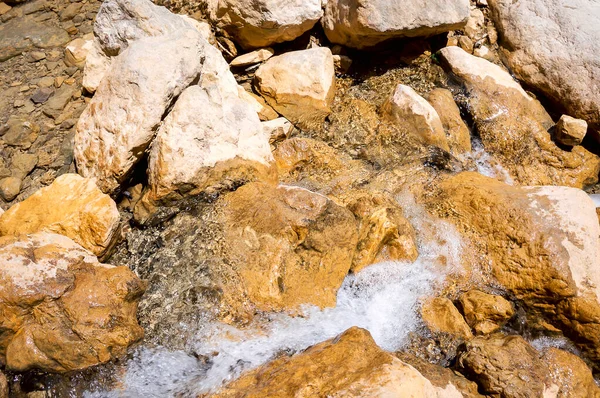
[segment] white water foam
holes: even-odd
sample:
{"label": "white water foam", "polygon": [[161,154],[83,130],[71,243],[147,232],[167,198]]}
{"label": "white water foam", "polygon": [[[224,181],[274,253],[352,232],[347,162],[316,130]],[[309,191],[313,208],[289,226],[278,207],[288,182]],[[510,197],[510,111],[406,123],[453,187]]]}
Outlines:
{"label": "white water foam", "polygon": [[509,185],[514,185],[514,182],[507,170],[499,163],[487,152],[486,152],[482,142],[479,138],[472,138],[472,152],[466,156],[475,161],[478,172],[485,176],[498,179]]}
{"label": "white water foam", "polygon": [[370,266],[355,275],[348,275],[338,293],[336,307],[323,310],[311,307],[305,309],[302,317],[291,317],[284,314],[268,314],[269,320],[242,330],[218,322],[203,330],[190,345],[194,352],[211,358],[208,369],[194,357],[181,352],[170,352],[164,349],[141,349],[129,363],[119,391],[89,393],[87,397],[156,397],[195,396],[201,393],[213,391],[226,382],[235,379],[242,372],[264,364],[281,352],[297,352],[315,344],[334,337],[352,326],[358,326],[369,330],[379,346],[388,351],[398,350],[406,344],[410,333],[421,331],[422,326],[419,314],[419,302],[421,298],[432,295],[441,284],[448,273],[456,272],[460,260],[461,244],[458,234],[450,224],[430,218],[409,196],[399,198],[418,235],[420,256],[415,263],[386,262]]}

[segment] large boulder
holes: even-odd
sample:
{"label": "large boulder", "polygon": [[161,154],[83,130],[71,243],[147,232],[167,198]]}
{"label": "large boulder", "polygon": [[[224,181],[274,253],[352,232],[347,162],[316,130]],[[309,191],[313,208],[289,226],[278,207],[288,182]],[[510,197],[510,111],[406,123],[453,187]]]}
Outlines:
{"label": "large boulder", "polygon": [[325,12],[322,22],[327,37],[331,42],[361,49],[373,46],[389,39],[407,37],[413,37],[430,36],[464,27],[470,15],[470,5],[468,0],[442,0],[428,1],[426,8],[421,1],[379,0],[329,0],[326,5]]}
{"label": "large boulder", "polygon": [[116,237],[120,219],[119,212],[115,203],[109,196],[102,193],[97,187],[93,179],[86,179],[76,174],[64,174],[56,179],[50,186],[41,189],[23,201],[10,207],[4,214],[0,215],[0,236],[26,234],[44,231],[65,235],[96,255],[101,256],[110,248]]}
{"label": "large boulder", "polygon": [[221,398],[242,396],[249,397],[292,397],[305,398],[318,396],[323,397],[401,397],[456,398],[463,396],[453,384],[449,383],[442,387],[435,386],[414,368],[381,349],[376,345],[368,331],[354,326],[335,338],[318,344],[295,356],[279,358],[243,375],[237,380],[225,386],[213,396]]}
{"label": "large boulder", "polygon": [[440,51],[441,59],[446,67],[465,89],[466,98],[465,109],[469,112],[486,151],[493,155],[510,173],[514,180],[524,185],[562,185],[579,187],[596,182],[600,168],[600,158],[581,147],[575,147],[570,152],[560,148],[552,141],[548,130],[555,124],[539,102],[528,95],[508,72],[486,60],[470,55],[458,47],[446,47]]}
{"label": "large boulder", "polygon": [[266,47],[272,44],[293,40],[312,28],[323,14],[320,0],[285,1],[281,0],[216,0],[208,4],[212,6],[210,11],[212,19],[222,28],[231,34],[238,44],[247,49],[253,48]]}
{"label": "large boulder", "polygon": [[522,2],[516,2],[508,0],[490,0],[489,2],[508,64],[517,77],[544,94],[550,100],[561,106],[568,114],[586,120],[596,132],[600,131],[600,61],[597,56],[600,51],[600,8],[597,3],[584,0],[537,0]]}
{"label": "large boulder", "polygon": [[38,369],[43,371],[64,372],[82,369],[116,358],[124,354],[129,346],[143,337],[143,330],[139,327],[136,317],[137,304],[146,286],[127,267],[116,267],[99,263],[94,255],[66,237],[48,232],[17,237],[7,236],[0,239],[0,311],[3,315],[0,319],[0,363],[10,370],[19,371]]}
{"label": "large boulder", "polygon": [[306,50],[294,51],[270,58],[256,72],[256,86],[259,92],[274,109],[293,123],[303,128],[315,127],[322,123],[331,110],[331,106],[335,92],[335,73],[332,53],[328,48],[319,47]]}

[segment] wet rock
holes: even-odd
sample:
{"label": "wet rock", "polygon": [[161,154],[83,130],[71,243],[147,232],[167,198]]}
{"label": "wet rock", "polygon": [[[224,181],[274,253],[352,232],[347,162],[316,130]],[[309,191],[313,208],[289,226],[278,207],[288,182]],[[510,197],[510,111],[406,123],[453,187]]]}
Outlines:
{"label": "wet rock", "polygon": [[446,133],[446,137],[451,153],[455,155],[466,154],[472,152],[470,132],[460,115],[460,111],[453,98],[452,93],[448,90],[440,88],[436,88],[429,93],[428,102],[433,106],[439,117]]}
{"label": "wet rock", "polygon": [[596,4],[583,0],[574,1],[560,0],[539,0],[517,3],[506,0],[489,1],[493,17],[500,34],[501,42],[510,68],[517,77],[544,94],[550,100],[555,102],[570,115],[587,121],[593,131],[600,131],[600,62],[596,56],[600,51],[600,32],[598,28],[600,17]]}
{"label": "wet rock", "polygon": [[256,72],[256,86],[258,91],[275,110],[293,123],[305,128],[314,127],[320,125],[331,111],[331,106],[335,92],[335,78],[333,60],[331,52],[328,48],[313,48],[306,50],[289,52],[272,58],[265,62]]}
{"label": "wet rock", "polygon": [[294,40],[313,27],[323,14],[320,0],[308,0],[300,2],[287,2],[279,0],[220,0],[215,2],[211,11],[211,16],[218,26],[230,33],[239,45],[245,48],[259,48],[282,42]]}
{"label": "wet rock", "polygon": [[549,348],[544,354],[541,360],[547,364],[549,368],[551,378],[556,387],[558,397],[587,398],[587,397],[596,398],[600,397],[600,389],[595,382],[591,371],[582,359],[578,358],[577,356],[566,351],[555,348]]}
{"label": "wet rock", "polygon": [[133,167],[139,160],[150,143],[166,110],[177,96],[199,76],[203,58],[203,45],[208,45],[195,29],[187,29],[171,36],[150,37],[138,40],[112,61],[111,68],[104,77],[94,96],[79,119],[75,137],[74,152],[79,173],[86,177],[95,177],[100,188],[105,192],[113,192],[129,175]]}
{"label": "wet rock", "polygon": [[33,48],[48,48],[61,46],[69,41],[69,35],[62,29],[42,22],[38,22],[33,16],[27,16],[20,18],[14,18],[3,24],[0,24],[0,62],[5,61],[24,52]]}
{"label": "wet rock", "polygon": [[31,97],[31,101],[37,104],[46,102],[54,92],[53,88],[48,87],[44,87],[46,88],[40,88],[35,91]]}
{"label": "wet rock", "polygon": [[428,299],[424,302],[421,309],[421,313],[423,320],[431,332],[435,334],[441,333],[467,340],[473,337],[471,330],[458,310],[449,299],[441,297],[437,297]]}
{"label": "wet rock", "polygon": [[64,236],[47,233],[38,233],[33,235],[17,237],[0,237],[0,278],[3,287],[0,291],[0,311],[5,315],[1,322],[3,333],[0,342],[0,358],[7,368],[16,371],[39,369],[43,371],[64,372],[81,369],[105,362],[124,354],[128,346],[142,338],[143,332],[137,323],[136,314],[137,303],[144,290],[144,284],[127,267],[115,267],[99,263],[91,253]]}
{"label": "wet rock", "polygon": [[440,51],[442,61],[464,87],[468,99],[465,107],[474,120],[474,124],[486,150],[496,158],[510,173],[515,180],[524,185],[562,185],[580,187],[596,182],[600,165],[600,158],[581,147],[576,147],[571,151],[564,151],[553,142],[548,131],[554,124],[552,120],[540,103],[529,96],[521,87],[506,71],[484,59],[472,56],[457,47],[446,47]]}
{"label": "wet rock", "polygon": [[382,350],[376,345],[368,331],[355,327],[346,331],[335,338],[316,345],[295,356],[279,358],[255,370],[242,375],[239,379],[227,385],[213,396],[218,397],[235,397],[243,394],[249,397],[299,397],[322,396],[334,397],[395,396],[408,396],[438,398],[444,397],[451,398],[463,396],[451,382],[442,387],[435,386],[414,368]]}
{"label": "wet rock", "polygon": [[76,174],[64,174],[56,179],[50,186],[41,189],[23,201],[10,207],[0,218],[0,235],[14,235],[34,233],[40,231],[62,234],[72,239],[77,243],[98,256],[102,256],[110,247],[115,240],[120,218],[119,213],[113,200],[98,189],[93,180],[83,178]]}
{"label": "wet rock", "polygon": [[274,54],[274,49],[269,48],[262,49],[250,52],[237,57],[231,61],[230,66],[233,67],[242,67],[251,65],[263,62],[271,58]]}
{"label": "wet rock", "polygon": [[163,122],[152,145],[149,157],[148,177],[150,190],[144,200],[156,202],[163,200],[171,201],[187,196],[194,196],[201,193],[212,194],[225,190],[233,189],[248,182],[259,180],[276,181],[276,171],[267,136],[264,132],[258,116],[250,106],[238,98],[223,94],[216,85],[205,89],[198,86],[192,86],[183,92],[172,110]]}
{"label": "wet rock", "polygon": [[556,140],[563,145],[574,146],[581,144],[587,132],[587,122],[583,120],[573,118],[567,115],[562,115],[556,126],[555,135]]}
{"label": "wet rock", "polygon": [[93,45],[93,37],[91,34],[80,38],[75,39],[68,44],[65,49],[65,63],[68,67],[75,66],[82,68],[86,63],[86,58]]}
{"label": "wet rock", "polygon": [[22,180],[16,177],[6,177],[0,181],[0,195],[5,201],[10,202],[16,198],[19,193],[21,189],[22,184]]}
{"label": "wet rock", "polygon": [[390,120],[397,125],[397,129],[406,129],[406,134],[411,134],[423,141],[425,144],[438,146],[439,148],[449,151],[449,147],[447,141],[443,125],[436,111],[427,101],[408,86],[401,84],[397,86],[392,95],[382,107],[382,113]]}
{"label": "wet rock", "polygon": [[499,330],[515,313],[512,304],[501,296],[492,295],[476,290],[471,290],[461,295],[460,300],[461,305],[464,316],[468,325],[472,327],[477,334],[488,334]]}
{"label": "wet rock", "polygon": [[361,49],[373,46],[389,39],[404,37],[415,37],[430,36],[464,27],[469,17],[470,9],[468,0],[454,0],[450,1],[438,0],[428,3],[425,9],[419,1],[407,1],[403,2],[382,0],[368,1],[331,0],[326,3],[324,16],[321,23],[329,40],[334,43]]}

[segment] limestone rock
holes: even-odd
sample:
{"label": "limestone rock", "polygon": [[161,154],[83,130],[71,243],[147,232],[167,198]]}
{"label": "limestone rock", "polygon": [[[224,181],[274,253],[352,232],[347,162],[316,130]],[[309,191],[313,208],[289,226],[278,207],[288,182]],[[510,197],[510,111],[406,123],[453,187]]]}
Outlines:
{"label": "limestone rock", "polygon": [[102,256],[115,240],[120,218],[116,205],[110,197],[102,193],[91,179],[85,179],[76,174],[64,174],[56,179],[50,186],[41,189],[22,202],[14,205],[0,217],[0,235],[14,235],[35,233],[39,231],[50,232],[64,235],[72,239],[77,243],[98,256]]}
{"label": "limestone rock", "polygon": [[95,92],[104,76],[109,69],[112,61],[112,58],[106,55],[102,49],[99,41],[95,37],[92,41],[91,47],[86,56],[82,85],[90,94]]}
{"label": "limestone rock", "polygon": [[261,94],[274,109],[293,123],[305,128],[317,126],[322,123],[331,110],[331,106],[335,92],[335,79],[333,59],[331,52],[328,48],[314,48],[306,50],[288,52],[282,55],[273,57],[264,63],[256,72],[256,87]]}
{"label": "limestone rock", "polygon": [[65,49],[65,64],[70,67],[72,66],[83,67],[86,63],[86,58],[93,45],[93,38],[91,34],[83,37],[75,39],[68,44]]}
{"label": "limestone rock", "polygon": [[266,61],[274,55],[274,50],[270,48],[264,48],[247,53],[239,56],[234,59],[230,62],[230,67],[242,67],[260,63]]}
{"label": "limestone rock", "polygon": [[470,15],[470,5],[468,0],[441,0],[429,1],[426,8],[420,1],[380,0],[330,0],[326,3],[324,16],[321,23],[329,40],[334,43],[361,49],[373,46],[389,39],[405,37],[415,37],[430,36],[464,27]]}
{"label": "limestone rock", "polygon": [[19,193],[21,189],[22,184],[22,180],[16,177],[6,177],[0,181],[0,195],[5,201],[9,202],[15,199]]}
{"label": "limestone rock", "polygon": [[412,134],[422,140],[425,144],[438,146],[439,148],[449,151],[449,147],[443,125],[436,111],[427,101],[408,86],[401,84],[397,86],[392,95],[382,107],[382,112],[388,119],[397,124],[399,129],[406,129],[409,134]]}
{"label": "limestone rock", "polygon": [[492,295],[476,290],[471,290],[460,296],[460,301],[465,318],[467,323],[474,329],[477,334],[488,334],[499,330],[514,314],[514,310],[512,304],[501,296]]}
{"label": "limestone rock", "polygon": [[457,47],[446,47],[440,51],[441,58],[446,66],[466,89],[467,102],[466,107],[472,118],[486,150],[496,158],[510,173],[515,180],[524,185],[562,185],[579,187],[596,182],[600,165],[600,158],[581,147],[576,147],[571,151],[563,151],[551,139],[548,130],[555,124],[540,103],[529,96],[521,87],[506,71],[484,59],[472,56]]}
{"label": "limestone rock", "polygon": [[171,35],[143,38],[130,45],[113,61],[110,69],[104,77],[94,96],[81,116],[77,124],[74,147],[75,159],[79,173],[86,177],[95,177],[100,188],[105,192],[114,192],[127,177],[150,143],[165,112],[175,98],[199,76],[202,67],[204,45],[209,46],[195,29],[186,29]]}
{"label": "limestone rock", "polygon": [[238,92],[239,98],[251,105],[258,115],[261,121],[268,121],[272,120],[277,119],[279,115],[265,102],[263,98],[245,90],[242,86],[238,86]]}
{"label": "limestone rock", "polygon": [[289,137],[294,128],[292,124],[286,118],[281,117],[268,121],[262,122],[263,130],[269,138],[269,142],[272,144],[277,141],[279,141]]}
{"label": "limestone rock", "polygon": [[600,61],[597,56],[600,51],[600,14],[597,3],[584,0],[538,0],[523,2],[515,2],[508,0],[489,1],[493,17],[498,28],[508,64],[517,77],[544,94],[550,100],[555,102],[570,115],[587,121],[594,132],[600,131]]}
{"label": "limestone rock", "polygon": [[219,26],[231,34],[243,48],[256,48],[265,47],[277,43],[294,40],[313,27],[323,14],[320,0],[289,1],[275,0],[216,0],[211,11],[211,16]]}
{"label": "limestone rock", "polygon": [[48,233],[38,233],[29,236],[13,237],[0,237],[0,312],[4,315],[0,321],[0,361],[8,369],[21,372],[33,369],[56,372],[65,372],[82,369],[111,360],[124,354],[128,346],[142,338],[143,330],[137,325],[136,314],[137,303],[146,286],[127,267],[115,267],[99,263],[91,253],[64,236]]}
{"label": "limestone rock", "polygon": [[429,93],[428,100],[437,113],[445,130],[450,152],[456,155],[466,154],[472,152],[470,132],[460,115],[460,111],[453,98],[452,93],[448,90],[440,88],[436,88]]}
{"label": "limestone rock", "polygon": [[576,119],[566,115],[562,115],[556,126],[555,137],[558,142],[564,145],[573,146],[581,144],[587,132],[587,122],[580,119]]}
{"label": "limestone rock", "polygon": [[258,116],[250,106],[238,98],[224,95],[214,86],[205,89],[198,86],[192,86],[185,90],[180,96],[174,107],[162,124],[152,145],[150,153],[148,174],[151,199],[157,201],[164,199],[178,199],[186,195],[192,196],[205,192],[210,194],[225,189],[230,189],[251,181],[260,180],[272,181],[276,179],[274,163],[267,136],[264,132]]}
{"label": "limestone rock", "polygon": [[558,387],[557,397],[582,398],[596,398],[600,397],[600,389],[595,382],[591,371],[582,359],[566,351],[555,348],[549,348],[544,354],[542,359],[548,366],[553,383]]}
{"label": "limestone rock", "polygon": [[426,299],[422,306],[421,313],[423,320],[431,332],[436,333],[441,333],[446,334],[467,340],[473,337],[471,330],[458,310],[449,299],[441,297]]}
{"label": "limestone rock", "polygon": [[316,345],[299,354],[290,357],[284,356],[245,374],[237,380],[227,385],[213,396],[221,398],[244,396],[249,397],[296,397],[300,398],[317,397],[402,397],[455,398],[463,396],[453,384],[449,383],[442,387],[435,386],[414,368],[382,350],[376,345],[368,331],[354,326],[335,338]]}

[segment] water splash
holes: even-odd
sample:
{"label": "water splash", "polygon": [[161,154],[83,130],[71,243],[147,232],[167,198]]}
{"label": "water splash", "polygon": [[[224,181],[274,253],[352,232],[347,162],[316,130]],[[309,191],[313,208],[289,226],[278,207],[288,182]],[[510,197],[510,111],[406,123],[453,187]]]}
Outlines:
{"label": "water splash", "polygon": [[[441,284],[448,273],[456,272],[460,260],[461,244],[458,234],[450,224],[430,217],[407,195],[398,199],[417,231],[420,257],[414,263],[400,262],[386,262],[370,266],[355,275],[348,275],[338,293],[336,307],[323,310],[313,307],[304,308],[302,317],[292,317],[279,313],[271,313],[244,331],[218,322],[203,328],[189,346],[194,356],[181,352],[170,352],[165,349],[140,349],[133,360],[129,360],[119,391],[88,393],[87,397],[158,397],[191,396],[215,390],[223,384],[236,378],[244,371],[260,366],[282,352],[293,353],[333,337],[355,325],[369,330],[377,344],[386,350],[392,351],[400,349],[407,343],[411,332],[425,332],[419,314],[419,303],[421,298],[432,295]],[[207,363],[196,358],[210,358]]]}
{"label": "water splash", "polygon": [[509,185],[514,185],[514,182],[507,170],[490,155],[485,149],[480,139],[476,137],[472,139],[472,152],[466,156],[475,162],[477,168],[477,172],[485,176],[497,179]]}

